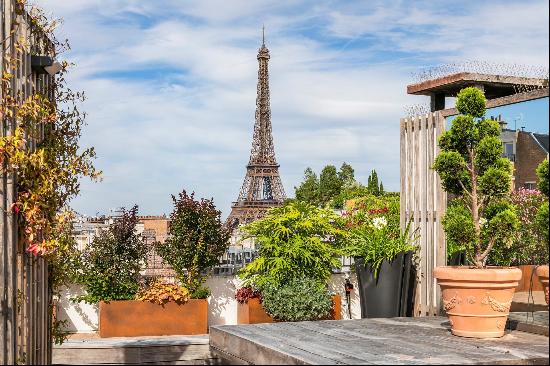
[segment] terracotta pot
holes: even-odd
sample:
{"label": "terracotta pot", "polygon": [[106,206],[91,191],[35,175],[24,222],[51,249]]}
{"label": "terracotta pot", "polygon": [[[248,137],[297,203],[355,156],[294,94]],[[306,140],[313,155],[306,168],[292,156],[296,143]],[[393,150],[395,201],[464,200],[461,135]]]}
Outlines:
{"label": "terracotta pot", "polygon": [[503,335],[514,293],[522,274],[521,270],[517,268],[492,268],[478,269],[463,266],[459,267],[446,266],[434,268],[434,276],[441,288],[444,308],[448,315],[452,334],[465,337],[488,338],[501,337]]}
{"label": "terracotta pot", "polygon": [[[269,323],[273,323],[274,319],[268,315],[263,307],[257,298],[251,298],[247,303],[243,304],[238,303],[237,316],[237,324],[248,324]],[[332,295],[333,306],[330,317],[326,320],[341,320],[341,295]]]}
{"label": "terracotta pot", "polygon": [[541,283],[534,278],[533,278],[532,274],[537,266],[533,265],[520,265],[518,266],[522,273],[522,277],[519,282],[519,284],[515,292],[517,293],[521,292],[536,291],[543,291],[543,287]]}
{"label": "terracotta pot", "polygon": [[99,337],[122,337],[176,335],[208,334],[208,304],[206,299],[192,299],[184,304],[178,304],[174,302],[169,302],[164,305],[159,305],[149,302],[135,300],[99,302]]}
{"label": "terracotta pot", "polygon": [[549,266],[547,265],[541,265],[543,266],[538,266],[536,270],[536,274],[542,284],[545,295],[545,299],[547,304],[549,304]]}

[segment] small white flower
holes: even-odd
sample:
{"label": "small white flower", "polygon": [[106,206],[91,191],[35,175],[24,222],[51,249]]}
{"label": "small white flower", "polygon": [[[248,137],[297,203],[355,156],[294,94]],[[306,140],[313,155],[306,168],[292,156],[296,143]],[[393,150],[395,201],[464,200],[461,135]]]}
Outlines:
{"label": "small white flower", "polygon": [[479,219],[479,222],[481,226],[484,226],[487,222],[487,220],[486,219],[482,217],[482,218]]}
{"label": "small white flower", "polygon": [[382,217],[375,217],[372,222],[374,227],[379,230],[386,226],[387,226],[387,222],[386,218]]}

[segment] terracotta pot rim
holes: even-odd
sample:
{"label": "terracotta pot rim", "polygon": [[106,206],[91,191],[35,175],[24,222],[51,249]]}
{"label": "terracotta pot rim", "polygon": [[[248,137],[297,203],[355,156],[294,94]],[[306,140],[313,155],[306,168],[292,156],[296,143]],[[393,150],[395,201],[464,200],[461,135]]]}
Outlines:
{"label": "terracotta pot rim", "polygon": [[517,281],[521,279],[522,271],[516,267],[488,267],[480,269],[478,268],[467,266],[439,266],[434,269],[433,274],[435,278],[442,280],[473,281]]}

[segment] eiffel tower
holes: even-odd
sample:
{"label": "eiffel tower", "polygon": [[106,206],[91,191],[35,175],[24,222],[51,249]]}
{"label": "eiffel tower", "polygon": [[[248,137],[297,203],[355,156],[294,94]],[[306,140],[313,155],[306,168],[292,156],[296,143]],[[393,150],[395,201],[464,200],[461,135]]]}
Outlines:
{"label": "eiffel tower", "polygon": [[263,217],[268,209],[282,205],[286,197],[279,173],[279,165],[276,161],[272,134],[268,68],[268,62],[270,58],[269,51],[265,45],[265,34],[263,30],[262,39],[262,45],[258,52],[257,59],[259,63],[255,119],[254,132],[251,153],[244,181],[237,200],[232,205],[232,210],[226,222],[235,229],[239,224],[245,224]]}

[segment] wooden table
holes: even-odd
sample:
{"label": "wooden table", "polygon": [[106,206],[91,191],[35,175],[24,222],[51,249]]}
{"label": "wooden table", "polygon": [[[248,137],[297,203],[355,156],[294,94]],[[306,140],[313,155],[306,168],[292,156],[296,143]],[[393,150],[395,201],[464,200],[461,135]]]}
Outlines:
{"label": "wooden table", "polygon": [[447,319],[443,317],[424,317],[418,318],[367,319],[351,320],[283,323],[244,325],[214,326],[210,328],[210,345],[212,353],[226,362],[236,364],[439,364],[548,364],[549,354],[548,337],[519,331],[508,331],[504,337],[497,339],[476,339],[464,338],[451,335]]}

